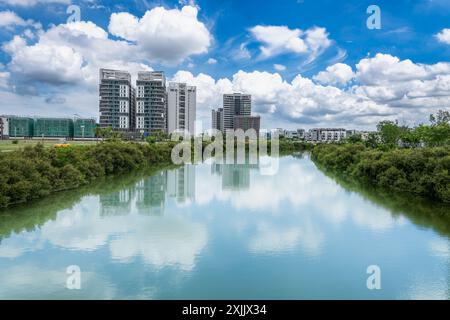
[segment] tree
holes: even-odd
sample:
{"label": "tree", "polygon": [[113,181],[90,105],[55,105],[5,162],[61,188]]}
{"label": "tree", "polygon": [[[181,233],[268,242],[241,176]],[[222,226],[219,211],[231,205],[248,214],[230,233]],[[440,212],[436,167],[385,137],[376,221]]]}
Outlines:
{"label": "tree", "polygon": [[401,135],[407,131],[407,127],[401,127],[396,123],[398,122],[388,121],[382,121],[377,125],[377,129],[380,135],[381,139],[382,142],[387,145],[392,146],[396,145],[400,139]]}

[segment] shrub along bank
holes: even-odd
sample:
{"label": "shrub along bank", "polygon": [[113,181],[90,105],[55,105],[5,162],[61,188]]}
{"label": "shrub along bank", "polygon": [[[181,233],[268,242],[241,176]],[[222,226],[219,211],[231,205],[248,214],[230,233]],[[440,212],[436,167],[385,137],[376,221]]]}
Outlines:
{"label": "shrub along bank", "polygon": [[312,152],[312,159],[318,164],[326,169],[346,177],[381,188],[387,191],[394,191],[405,192],[435,199],[445,202],[450,202],[450,147],[434,147],[407,149],[398,148],[385,150],[367,147],[362,144],[355,144],[323,144],[315,146]]}
{"label": "shrub along bank", "polygon": [[115,142],[106,142],[91,146],[73,147],[47,148],[40,144],[33,147],[27,147],[21,150],[8,153],[0,154],[0,207],[6,207],[10,205],[26,202],[30,200],[44,197],[54,192],[71,189],[87,184],[98,178],[110,175],[125,173],[144,166],[153,165],[169,164],[171,160],[171,152],[173,144],[169,143],[159,144],[146,144]]}

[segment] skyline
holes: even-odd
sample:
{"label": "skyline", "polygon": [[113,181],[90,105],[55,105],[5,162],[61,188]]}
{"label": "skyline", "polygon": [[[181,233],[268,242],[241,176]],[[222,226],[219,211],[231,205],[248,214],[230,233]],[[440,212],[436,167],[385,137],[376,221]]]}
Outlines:
{"label": "skyline", "polygon": [[[330,1],[300,1],[262,2],[255,5],[230,0],[217,3],[210,1],[135,1],[124,6],[125,1],[1,0],[0,5],[0,96],[2,102],[1,114],[33,114],[45,116],[71,116],[75,113],[98,118],[98,68],[130,70],[134,83],[138,70],[165,70],[168,81],[183,82],[197,87],[197,120],[203,121],[203,127],[211,127],[211,109],[220,108],[223,93],[241,92],[253,95],[253,113],[264,117],[264,128],[282,127],[287,129],[323,127],[350,127],[354,129],[374,129],[377,122],[388,119],[411,125],[419,123],[438,110],[450,107],[450,25],[447,18],[450,12],[450,3],[443,1],[377,1],[381,11],[381,30],[370,30],[366,27],[368,1],[349,1],[344,4],[337,4]],[[71,3],[79,6],[81,22],[66,23],[70,15],[65,12]]]}

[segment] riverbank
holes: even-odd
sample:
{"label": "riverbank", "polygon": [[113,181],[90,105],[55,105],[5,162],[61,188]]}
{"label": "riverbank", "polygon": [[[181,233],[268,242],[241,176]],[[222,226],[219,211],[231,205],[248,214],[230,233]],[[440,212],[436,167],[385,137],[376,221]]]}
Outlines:
{"label": "riverbank", "polygon": [[362,144],[321,144],[314,147],[311,153],[313,161],[327,170],[338,174],[343,177],[376,187],[386,191],[401,192],[425,197],[444,202],[450,203],[450,147],[436,147],[401,149],[397,148],[384,150],[367,147]]}
{"label": "riverbank", "polygon": [[[25,147],[16,151],[0,154],[0,208],[8,207],[44,197],[57,192],[74,189],[91,183],[101,178],[114,175],[118,175],[131,172],[140,168],[172,165],[171,156],[172,149],[176,143],[168,141],[159,143],[138,143],[117,141],[113,142],[109,141],[91,145],[76,145],[56,147],[51,147],[40,144]],[[302,151],[308,148],[307,144],[281,141],[279,147],[280,154],[287,154],[298,151]],[[207,143],[203,143],[202,150],[206,147]],[[267,150],[270,154],[270,143]]]}
{"label": "riverbank", "polygon": [[76,146],[53,148],[45,147],[41,144],[31,147],[26,147],[20,150],[2,154],[0,156],[0,207],[6,207],[44,197],[56,192],[73,189],[89,184],[98,179],[107,176],[123,174],[141,168],[166,164],[171,164],[171,151],[174,143],[154,144],[147,144],[116,142],[106,142],[88,146]]}

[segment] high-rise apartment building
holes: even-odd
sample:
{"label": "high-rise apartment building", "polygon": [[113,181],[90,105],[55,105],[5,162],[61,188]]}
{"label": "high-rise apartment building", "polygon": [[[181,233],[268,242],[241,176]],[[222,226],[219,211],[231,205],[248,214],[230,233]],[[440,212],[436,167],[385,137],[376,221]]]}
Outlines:
{"label": "high-rise apartment building", "polygon": [[167,100],[168,134],[177,131],[188,131],[191,135],[195,134],[195,129],[194,127],[196,115],[196,87],[186,85],[186,83],[178,83],[173,82],[169,83]]}
{"label": "high-rise apartment building", "polygon": [[224,116],[223,108],[219,108],[216,110],[212,109],[212,129],[217,129],[215,130],[223,131],[223,114]]}
{"label": "high-rise apartment building", "polygon": [[232,94],[223,94],[223,109],[224,113],[223,126],[223,130],[234,130],[234,116],[251,116],[251,95],[238,93]]}
{"label": "high-rise apartment building", "polygon": [[112,127],[114,130],[126,132],[134,130],[135,90],[131,83],[131,77],[130,73],[124,71],[105,69],[100,69],[99,97],[100,127]]}
{"label": "high-rise apartment building", "polygon": [[138,74],[136,96],[136,104],[135,125],[137,132],[146,135],[157,132],[167,132],[167,104],[166,81],[164,72],[160,71],[153,71],[149,72],[139,72]]}
{"label": "high-rise apartment building", "polygon": [[260,116],[242,116],[238,115],[240,116],[234,116],[234,130],[242,129],[244,132],[250,129],[254,129],[256,133],[256,137],[259,137],[260,129]]}

